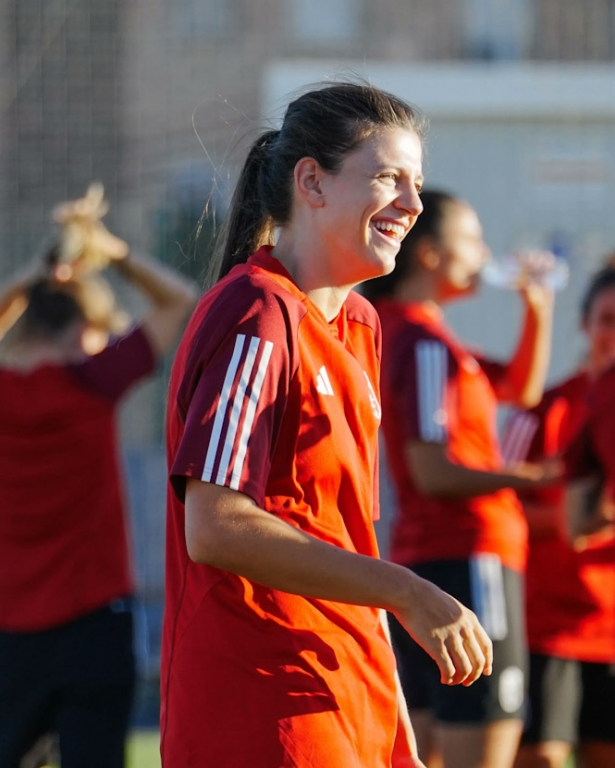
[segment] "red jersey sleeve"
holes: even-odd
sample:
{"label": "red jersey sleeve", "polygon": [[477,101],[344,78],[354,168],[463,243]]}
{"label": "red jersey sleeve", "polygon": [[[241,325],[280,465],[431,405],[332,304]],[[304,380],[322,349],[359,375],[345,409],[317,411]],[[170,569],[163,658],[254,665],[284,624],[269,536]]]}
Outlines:
{"label": "red jersey sleeve", "polygon": [[401,399],[404,411],[400,416],[403,420],[406,439],[424,442],[447,443],[448,439],[449,404],[451,389],[454,385],[453,367],[457,364],[443,340],[433,337],[417,338],[408,348],[407,353],[399,356],[402,360],[393,387],[405,395]]}
{"label": "red jersey sleeve", "polygon": [[[554,400],[548,396],[538,405],[530,411],[518,410],[513,411],[506,424],[502,441],[502,454],[505,465],[523,462],[538,462],[557,455],[562,450],[562,420],[565,416],[566,408],[559,407],[566,402]],[[562,492],[559,484],[545,488],[519,491],[516,493],[523,502],[550,504],[556,502]]]}
{"label": "red jersey sleeve", "polygon": [[114,402],[118,401],[131,386],[154,372],[156,365],[156,356],[142,328],[138,326],[124,336],[115,339],[101,352],[88,358],[83,362],[70,367],[71,374],[89,389]]}
{"label": "red jersey sleeve", "polygon": [[544,422],[539,413],[514,409],[506,422],[501,444],[503,460],[505,464],[539,460],[544,457]]}
{"label": "red jersey sleeve", "polygon": [[479,354],[474,354],[474,356],[484,372],[495,391],[505,378],[507,374],[507,365],[500,362],[488,359],[483,357]]}
{"label": "red jersey sleeve", "polygon": [[598,470],[603,472],[609,485],[613,486],[615,478],[615,367],[611,367],[599,377],[591,389],[588,399],[589,409],[589,425],[585,434],[579,441],[579,445],[575,454],[571,453],[567,458],[567,466],[578,475],[584,468],[586,474]]}
{"label": "red jersey sleeve", "polygon": [[[230,322],[214,311],[207,315],[194,335],[177,398],[178,412],[184,423],[184,428],[171,468],[171,481],[178,498],[183,502],[186,477],[192,477],[243,492],[253,498],[258,505],[263,505],[272,458],[290,389],[292,374],[296,367],[292,364],[294,337],[282,303],[265,294],[258,295],[254,286],[244,286],[246,290],[254,292],[249,308],[238,321]],[[224,298],[232,307],[234,294]],[[243,305],[247,301],[245,296],[235,296]]]}

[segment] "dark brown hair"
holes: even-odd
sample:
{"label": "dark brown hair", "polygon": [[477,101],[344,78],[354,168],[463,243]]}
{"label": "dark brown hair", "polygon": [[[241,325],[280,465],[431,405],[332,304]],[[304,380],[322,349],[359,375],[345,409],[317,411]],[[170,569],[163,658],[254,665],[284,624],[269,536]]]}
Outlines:
{"label": "dark brown hair", "polygon": [[85,319],[82,310],[78,302],[65,285],[52,279],[42,278],[30,285],[26,292],[27,305],[20,323],[24,335],[29,338],[55,338],[76,321]]}
{"label": "dark brown hair", "polygon": [[584,294],[581,304],[581,316],[583,321],[587,320],[591,312],[593,304],[597,298],[603,291],[615,288],[615,252],[605,258],[604,266],[593,276]]}
{"label": "dark brown hair", "polygon": [[217,278],[223,277],[237,264],[242,263],[263,244],[272,243],[274,227],[287,223],[291,216],[294,168],[300,159],[308,157],[314,158],[326,172],[335,173],[339,171],[345,157],[359,146],[361,142],[381,128],[398,127],[414,131],[422,140],[426,122],[413,107],[397,97],[366,84],[340,83],[312,90],[292,101],[288,107],[280,130],[271,130],[260,136],[250,149],[235,189],[223,237],[211,268]]}

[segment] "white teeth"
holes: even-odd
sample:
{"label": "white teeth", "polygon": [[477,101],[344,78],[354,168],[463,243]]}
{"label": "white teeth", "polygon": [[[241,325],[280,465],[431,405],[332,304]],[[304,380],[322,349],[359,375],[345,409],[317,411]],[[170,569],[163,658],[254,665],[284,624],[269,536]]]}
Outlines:
{"label": "white teeth", "polygon": [[398,238],[403,238],[405,233],[405,229],[402,225],[396,224],[392,222],[382,221],[374,221],[374,226],[378,229],[385,232],[394,234]]}

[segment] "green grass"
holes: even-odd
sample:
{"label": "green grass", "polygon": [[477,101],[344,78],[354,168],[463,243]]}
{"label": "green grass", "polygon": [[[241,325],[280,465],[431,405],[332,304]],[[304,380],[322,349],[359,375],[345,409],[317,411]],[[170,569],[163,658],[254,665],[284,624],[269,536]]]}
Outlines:
{"label": "green grass", "polygon": [[[160,768],[161,764],[159,750],[159,732],[156,730],[148,730],[133,733],[129,740],[127,752],[127,768]],[[575,763],[572,757],[567,763],[566,768],[574,768]]]}
{"label": "green grass", "polygon": [[156,730],[135,732],[130,738],[127,751],[127,768],[160,768],[159,739],[159,732]]}
{"label": "green grass", "polygon": [[[157,730],[136,731],[130,736],[127,748],[127,759],[126,764],[127,768],[160,768],[161,764],[159,749],[159,733]],[[60,768],[55,765],[48,768]]]}

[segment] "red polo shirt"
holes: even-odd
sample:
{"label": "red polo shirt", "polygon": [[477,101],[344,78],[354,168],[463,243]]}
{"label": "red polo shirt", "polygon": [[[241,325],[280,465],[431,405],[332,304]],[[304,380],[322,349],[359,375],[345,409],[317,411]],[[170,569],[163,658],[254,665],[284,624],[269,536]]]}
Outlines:
{"label": "red polo shirt", "polygon": [[252,767],[334,765],[346,768],[389,768],[397,718],[393,656],[375,609],[301,597],[266,588],[237,575],[192,562],[186,551],[183,501],[186,476],[225,486],[251,496],[261,508],[323,541],[352,552],[378,556],[372,521],[377,511],[377,433],[380,417],[378,393],[380,330],[374,310],[362,297],[351,293],[337,318],[329,323],[265,247],[221,281],[200,302],[180,346],[171,379],[167,429],[171,485],[168,500],[167,555],[167,600],[164,627],[162,670],[162,752],[164,765]]}
{"label": "red polo shirt", "polygon": [[132,578],[129,563],[122,486],[117,452],[116,411],[120,399],[130,386],[154,370],[155,359],[143,331],[138,329],[112,343],[105,351],[74,366],[45,365],[28,372],[0,367],[0,631],[37,631],[57,626],[98,608],[132,591]]}
{"label": "red polo shirt", "polygon": [[406,565],[444,559],[465,559],[477,553],[496,554],[505,566],[522,572],[526,561],[527,525],[516,494],[510,489],[471,498],[447,499],[425,497],[418,489],[407,464],[404,446],[411,441],[433,442],[445,445],[452,461],[477,470],[498,472],[503,466],[496,429],[497,401],[493,386],[504,373],[503,365],[477,359],[456,339],[444,323],[441,310],[432,304],[384,301],[378,304],[383,334],[383,360],[382,381],[383,427],[388,459],[398,496],[398,512],[391,541],[391,560]]}

